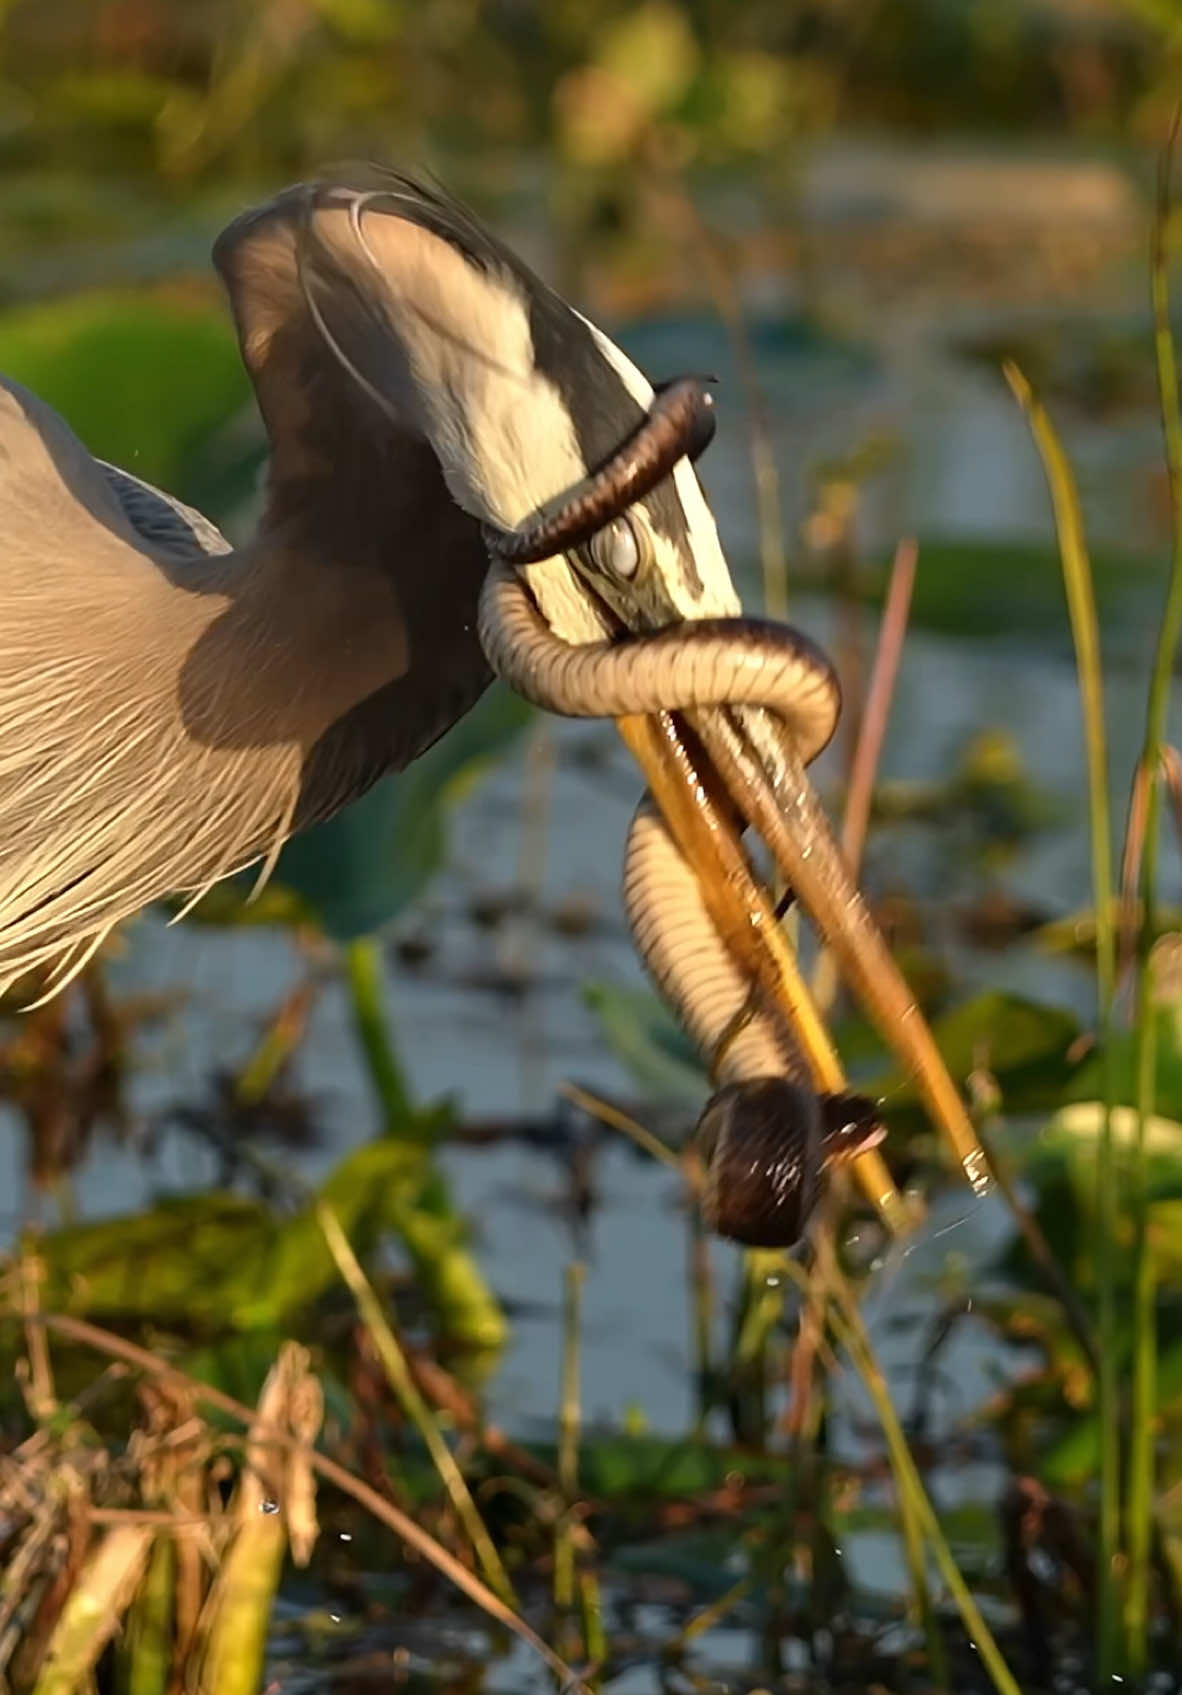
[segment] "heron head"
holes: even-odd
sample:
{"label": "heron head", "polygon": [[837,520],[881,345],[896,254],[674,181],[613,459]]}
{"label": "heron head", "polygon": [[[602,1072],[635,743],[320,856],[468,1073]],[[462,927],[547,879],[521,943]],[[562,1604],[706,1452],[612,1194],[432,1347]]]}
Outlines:
{"label": "heron head", "polygon": [[[292,190],[226,232],[217,259],[232,279],[238,253],[261,240],[286,242],[317,329],[362,388],[396,425],[429,443],[453,501],[488,527],[508,531],[603,466],[643,421],[654,400],[654,387],[619,347],[556,294],[463,208],[433,188],[391,173],[369,173],[352,183],[333,182]],[[739,609],[714,522],[693,467],[685,458],[660,483],[585,544],[530,567],[531,583],[553,599],[568,598],[605,609],[632,629],[652,629],[683,618],[730,615]],[[244,354],[251,363],[251,336],[243,331]],[[266,313],[259,323],[260,348],[266,337]]]}

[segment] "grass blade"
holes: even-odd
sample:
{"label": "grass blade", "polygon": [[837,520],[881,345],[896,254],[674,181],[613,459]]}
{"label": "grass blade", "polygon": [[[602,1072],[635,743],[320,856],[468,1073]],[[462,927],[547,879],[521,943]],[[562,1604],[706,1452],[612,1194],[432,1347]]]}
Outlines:
{"label": "grass blade", "polygon": [[166,1695],[172,1675],[177,1571],[176,1542],[169,1535],[160,1535],[154,1541],[145,1577],[128,1612],[118,1652],[119,1675],[117,1685],[120,1695]]}
{"label": "grass blade", "polygon": [[355,1032],[365,1057],[386,1134],[397,1134],[405,1130],[414,1119],[414,1110],[403,1069],[399,1062],[386,1021],[383,1000],[381,961],[378,945],[370,936],[352,941],[344,949],[345,974]]}
{"label": "grass blade", "polygon": [[386,1318],[376,1294],[355,1255],[336,1214],[324,1204],[318,1204],[317,1214],[326,1242],[343,1279],[350,1290],[397,1401],[420,1434],[492,1589],[506,1604],[513,1604],[513,1591],[508,1575],[477,1509],[457,1463],[433,1415],[416,1386],[404,1354]]}
{"label": "grass blade", "polygon": [[1111,1064],[1113,1011],[1116,977],[1116,948],[1107,737],[1097,612],[1079,497],[1071,467],[1049,417],[1017,366],[1007,361],[1004,373],[1028,420],[1044,466],[1052,500],[1076,662],[1088,776],[1093,895],[1096,918],[1097,999],[1104,1116],[1097,1149],[1098,1420],[1101,1430],[1097,1634],[1098,1673],[1105,1680],[1117,1670],[1119,1659],[1120,1583],[1120,1390],[1116,1296],[1118,1195],[1112,1130],[1113,1082]]}
{"label": "grass blade", "polygon": [[74,1695],[78,1689],[85,1688],[106,1645],[118,1628],[144,1573],[156,1533],[152,1526],[134,1525],[110,1530],[98,1545],[73,1586],[54,1631],[47,1657],[34,1689],[34,1695]]}
{"label": "grass blade", "polygon": [[[305,1459],[310,1468],[331,1485],[346,1494],[436,1570],[489,1617],[511,1631],[539,1657],[555,1675],[565,1695],[584,1695],[586,1684],[517,1612],[503,1602],[488,1586],[409,1515],[345,1467],[298,1438],[278,1431],[269,1434]],[[91,1322],[60,1313],[43,1313],[38,1320],[53,1332],[184,1390],[197,1403],[214,1408],[245,1428],[255,1425],[256,1412],[220,1389],[196,1379],[149,1350]]]}
{"label": "grass blade", "polygon": [[504,1345],[508,1322],[467,1247],[463,1225],[452,1205],[445,1178],[421,1133],[422,1115],[417,1113],[386,1016],[381,949],[372,936],[351,941],[344,950],[345,979],[354,1031],[366,1063],[385,1136],[404,1137],[419,1147],[423,1186],[416,1202],[404,1208],[397,1227],[425,1295],[447,1334],[462,1345],[477,1350],[495,1350]]}
{"label": "grass blade", "polygon": [[900,665],[916,575],[918,549],[914,538],[900,540],[894,555],[881,620],[876,651],[852,765],[840,838],[841,846],[852,875],[857,878],[869,825],[876,776]]}
{"label": "grass blade", "polygon": [[585,1267],[578,1262],[567,1265],[564,1283],[563,1318],[563,1343],[558,1441],[557,1468],[562,1507],[556,1526],[553,1587],[555,1605],[560,1611],[569,1612],[574,1605],[576,1580],[575,1540],[571,1515],[577,1497],[580,1429],[580,1319]]}
{"label": "grass blade", "polygon": [[202,1639],[196,1676],[188,1679],[198,1695],[255,1695],[262,1682],[273,1613],[288,1551],[299,1566],[307,1565],[318,1535],[315,1486],[302,1444],[314,1442],[323,1423],[324,1401],[320,1383],[311,1371],[308,1350],[291,1341],[282,1345],[261,1389],[256,1414],[248,1432],[243,1463],[232,1502],[232,1534],[218,1564],[201,1623]]}
{"label": "grass blade", "polygon": [[1182,109],[1176,112],[1159,166],[1157,200],[1152,242],[1151,289],[1159,396],[1174,531],[1170,573],[1149,690],[1140,772],[1145,788],[1145,827],[1140,866],[1141,923],[1138,946],[1136,1053],[1138,1127],[1132,1170],[1134,1217],[1134,1337],[1131,1435],[1127,1503],[1129,1575],[1125,1618],[1132,1672],[1138,1676],[1145,1668],[1148,1650],[1149,1591],[1153,1544],[1156,1402],[1156,1282],[1147,1226],[1148,1211],[1145,1129],[1154,1112],[1156,1089],[1156,1027],[1153,986],[1152,944],[1155,931],[1159,844],[1161,764],[1172,670],[1182,628],[1182,412],[1179,401],[1176,350],[1171,326],[1167,251],[1173,156]]}
{"label": "grass blade", "polygon": [[905,1525],[910,1521],[920,1526],[945,1584],[956,1605],[965,1629],[999,1695],[1023,1695],[963,1576],[920,1476],[856,1301],[838,1267],[830,1239],[818,1237],[818,1266],[831,1296],[830,1323],[866,1387],[881,1424]]}
{"label": "grass blade", "polygon": [[[841,848],[852,876],[858,878],[869,825],[876,778],[902,656],[916,574],[918,550],[915,540],[908,537],[897,544],[889,577],[869,686],[859,724],[847,789],[840,839]],[[821,1010],[831,1010],[839,987],[837,967],[831,947],[821,947],[813,972],[813,993]]]}

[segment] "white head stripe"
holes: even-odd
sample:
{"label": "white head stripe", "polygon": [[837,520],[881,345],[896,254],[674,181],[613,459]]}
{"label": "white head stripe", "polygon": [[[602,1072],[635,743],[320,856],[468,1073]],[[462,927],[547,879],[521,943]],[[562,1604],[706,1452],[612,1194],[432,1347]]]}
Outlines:
{"label": "white head stripe", "polygon": [[[696,595],[686,584],[667,584],[671,591],[688,598],[688,603],[677,608],[688,617],[731,616],[741,611],[741,604],[733,585],[713,518],[692,465],[683,458],[675,468],[672,480],[685,517],[696,570],[703,586]],[[647,378],[619,347],[595,325],[584,318],[599,348],[633,398],[646,412],[651,406],[655,394]]]}

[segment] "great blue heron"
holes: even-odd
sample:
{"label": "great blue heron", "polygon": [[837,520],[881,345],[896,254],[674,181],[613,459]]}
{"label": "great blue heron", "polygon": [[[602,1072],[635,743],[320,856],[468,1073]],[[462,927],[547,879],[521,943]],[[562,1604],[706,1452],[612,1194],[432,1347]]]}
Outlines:
{"label": "great blue heron", "polygon": [[[559,713],[605,716],[652,712],[731,708],[723,729],[780,792],[778,818],[805,804],[795,776],[829,739],[839,710],[836,683],[825,657],[797,632],[744,618],[690,458],[710,435],[709,402],[693,382],[656,394],[633,363],[448,197],[400,175],[367,175],[295,187],[230,224],[213,249],[271,446],[266,508],[253,540],[234,550],[200,514],[91,456],[51,409],[11,382],[0,387],[0,525],[5,553],[0,609],[0,982],[38,971],[51,991],[77,972],[117,922],[164,895],[198,896],[218,879],[261,860],[266,871],[289,834],[328,816],[423,750],[475,702],[495,670],[533,700]],[[842,1110],[827,1124],[804,1080],[792,1033],[770,1008],[749,1008],[750,982],[722,944],[658,812],[640,809],[626,854],[625,899],[641,953],[704,1053],[717,1059],[712,1123],[725,1152],[749,1129],[761,1154],[743,1170],[774,1170],[779,1223],[742,1224],[716,1196],[711,1208],[721,1227],[754,1240],[798,1234],[821,1159],[880,1134],[872,1119]],[[867,925],[829,839],[811,814],[789,822],[804,842],[801,888],[812,878],[848,930]],[[869,976],[890,959],[878,941]]]}

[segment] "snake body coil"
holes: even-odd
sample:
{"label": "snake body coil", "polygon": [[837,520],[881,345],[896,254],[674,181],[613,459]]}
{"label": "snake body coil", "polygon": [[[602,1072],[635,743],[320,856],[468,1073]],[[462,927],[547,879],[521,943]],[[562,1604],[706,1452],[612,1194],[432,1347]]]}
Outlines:
{"label": "snake body coil", "polygon": [[[698,1136],[709,1161],[704,1211],[718,1232],[752,1245],[790,1246],[800,1238],[814,1202],[823,1164],[873,1145],[883,1134],[870,1103],[853,1096],[817,1096],[790,1031],[777,1011],[759,1002],[706,910],[697,880],[648,796],[633,818],[625,853],[622,893],[635,944],[656,983],[709,1065],[718,1087],[701,1118]],[[480,605],[479,637],[493,670],[533,702],[559,715],[605,717],[737,707],[759,707],[774,715],[803,763],[813,760],[829,742],[840,713],[840,688],[827,658],[808,638],[791,628],[748,618],[706,619],[610,641],[573,645],[554,636],[512,563],[536,555],[536,521],[530,545],[495,546]],[[550,503],[543,527],[548,538],[579,533],[589,505],[606,523],[620,510],[606,496],[579,485],[576,520],[564,527],[561,500]]]}

